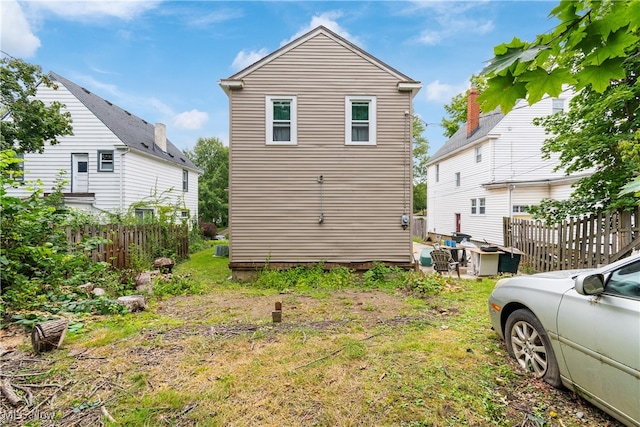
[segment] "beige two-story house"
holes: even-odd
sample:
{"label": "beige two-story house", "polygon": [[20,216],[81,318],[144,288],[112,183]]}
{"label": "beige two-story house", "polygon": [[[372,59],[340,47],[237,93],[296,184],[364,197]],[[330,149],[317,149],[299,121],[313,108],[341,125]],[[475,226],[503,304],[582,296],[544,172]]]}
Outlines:
{"label": "beige two-story house", "polygon": [[412,211],[412,176],[411,135],[412,99],[422,85],[384,63],[322,25],[219,83],[228,96],[230,113],[229,171],[230,231],[230,266],[236,278],[268,265],[278,267],[323,263],[328,266],[341,265],[356,269],[369,268],[374,261],[409,267],[413,261],[409,215]]}

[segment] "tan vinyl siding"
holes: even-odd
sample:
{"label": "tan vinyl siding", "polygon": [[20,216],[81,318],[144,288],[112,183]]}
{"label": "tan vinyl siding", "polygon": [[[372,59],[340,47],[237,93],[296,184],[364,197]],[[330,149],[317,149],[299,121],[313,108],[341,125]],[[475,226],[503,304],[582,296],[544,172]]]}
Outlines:
{"label": "tan vinyl siding", "polygon": [[[230,166],[231,263],[256,262],[363,262],[375,260],[403,263],[411,261],[411,232],[400,227],[400,215],[411,212],[411,119],[404,114],[411,109],[411,94],[397,91],[397,78],[324,35],[318,35],[244,77],[244,89],[230,94],[231,123]],[[265,146],[265,95],[297,95],[298,144],[294,146]],[[345,146],[345,99],[346,95],[373,95],[377,101],[377,146]],[[321,191],[324,223],[319,224]],[[324,181],[322,185],[317,180],[322,174]]]}

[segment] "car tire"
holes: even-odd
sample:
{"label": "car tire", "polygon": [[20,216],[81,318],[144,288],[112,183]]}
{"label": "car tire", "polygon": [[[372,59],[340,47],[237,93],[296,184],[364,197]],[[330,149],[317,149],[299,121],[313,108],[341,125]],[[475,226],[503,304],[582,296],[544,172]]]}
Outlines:
{"label": "car tire", "polygon": [[549,339],[542,325],[532,312],[526,309],[519,309],[510,314],[507,320],[505,330],[505,339],[508,353],[517,360],[520,366],[534,373],[537,378],[541,378],[554,387],[561,388],[562,384],[560,377],[558,364]]}

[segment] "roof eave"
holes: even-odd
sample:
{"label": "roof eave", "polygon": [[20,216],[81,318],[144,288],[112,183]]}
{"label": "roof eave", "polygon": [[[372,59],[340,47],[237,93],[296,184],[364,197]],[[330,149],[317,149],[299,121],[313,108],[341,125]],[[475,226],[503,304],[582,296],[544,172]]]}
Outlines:
{"label": "roof eave", "polygon": [[231,91],[238,90],[242,90],[244,86],[244,84],[243,80],[231,79],[221,79],[218,83],[227,95],[230,95]]}
{"label": "roof eave", "polygon": [[415,81],[402,81],[397,84],[398,91],[403,92],[411,92],[411,96],[413,97],[419,92],[422,87],[422,83]]}

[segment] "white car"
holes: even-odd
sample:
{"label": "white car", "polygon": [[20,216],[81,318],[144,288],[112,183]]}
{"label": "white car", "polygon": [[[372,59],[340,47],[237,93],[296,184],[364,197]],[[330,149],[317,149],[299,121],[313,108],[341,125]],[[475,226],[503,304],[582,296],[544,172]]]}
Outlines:
{"label": "white car", "polygon": [[499,280],[489,299],[489,311],[492,327],[505,342],[509,355],[515,358],[521,366],[556,387],[567,387],[628,426],[640,426],[640,255],[634,255],[598,269],[563,271],[514,277]]}

